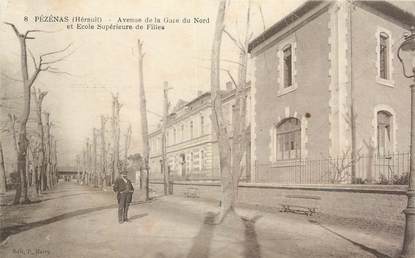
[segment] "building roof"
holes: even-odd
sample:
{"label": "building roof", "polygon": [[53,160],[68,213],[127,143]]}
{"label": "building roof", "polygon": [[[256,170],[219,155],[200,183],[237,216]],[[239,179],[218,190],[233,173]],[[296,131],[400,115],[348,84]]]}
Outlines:
{"label": "building roof", "polygon": [[[312,9],[316,7],[323,2],[328,3],[331,1],[307,1],[301,5],[296,9],[273,25],[249,43],[248,50],[250,52],[255,48],[285,28],[301,18],[306,14]],[[395,4],[385,1],[355,1],[356,5],[365,6],[384,14],[405,25],[409,28],[411,25],[415,25],[415,15],[408,11],[401,8]]]}
{"label": "building roof", "polygon": [[293,23],[299,19],[308,12],[308,11],[317,6],[324,1],[307,1],[301,5],[289,14],[283,18],[266,30],[252,41],[249,44],[248,48],[248,52],[250,52],[256,47],[277,33],[286,27]]}
{"label": "building roof", "polygon": [[[210,102],[211,91],[208,91],[204,93],[187,102],[183,101],[182,105],[177,105],[173,110],[172,112],[168,114],[168,123],[172,121],[177,118],[177,119],[189,114],[190,112],[194,112],[191,110],[191,106],[196,105],[195,103],[204,98],[208,98],[208,102],[205,103],[207,104],[211,103]],[[236,91],[236,89],[234,88],[230,90],[220,90],[219,93],[223,100],[225,102],[230,98],[235,95]],[[157,128],[151,131],[149,134],[151,136],[160,132],[161,130],[161,124],[159,124]],[[249,91],[251,86],[251,82],[249,80],[246,85],[246,91]],[[181,108],[187,108],[184,114],[179,111],[183,109]]]}
{"label": "building roof", "polygon": [[399,6],[399,2],[393,3],[393,4],[389,2],[385,1],[358,1],[355,3],[362,5],[367,6],[379,12],[387,15],[403,24],[408,26],[408,28],[411,26],[415,26],[415,15],[409,11],[403,9]]}

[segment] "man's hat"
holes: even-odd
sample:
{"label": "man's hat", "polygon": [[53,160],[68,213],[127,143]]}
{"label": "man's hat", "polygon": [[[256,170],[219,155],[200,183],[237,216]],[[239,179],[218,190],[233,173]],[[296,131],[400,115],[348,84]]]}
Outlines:
{"label": "man's hat", "polygon": [[127,175],[128,174],[127,170],[123,170],[119,173],[122,174]]}

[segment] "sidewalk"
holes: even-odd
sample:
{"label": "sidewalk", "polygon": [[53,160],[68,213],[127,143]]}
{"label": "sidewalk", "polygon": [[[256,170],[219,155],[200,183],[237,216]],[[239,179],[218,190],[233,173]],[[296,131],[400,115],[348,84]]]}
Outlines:
{"label": "sidewalk", "polygon": [[[279,245],[278,257],[395,257],[399,254],[401,246],[403,233],[399,235],[400,231],[391,233],[388,229],[383,230],[379,229],[379,225],[368,227],[363,227],[359,225],[346,224],[342,219],[330,218],[326,216],[314,216],[310,217],[300,214],[289,213],[271,212],[256,209],[237,207],[237,212],[240,216],[256,220],[253,226],[258,237],[258,242],[262,250],[274,250],[272,251],[263,253],[260,257],[273,257],[272,253],[275,249],[278,239],[269,239],[270,231],[284,233],[285,238],[281,239],[283,244]],[[175,203],[190,210],[198,210],[201,212],[208,210],[214,210],[219,211],[217,203],[210,201],[194,199],[190,199],[174,196],[163,197],[163,202],[168,202]],[[345,247],[342,252],[334,251],[341,247]],[[322,245],[318,250],[314,250],[313,246],[318,246]],[[289,243],[295,239],[296,244]],[[308,250],[302,254],[303,248]]]}
{"label": "sidewalk", "polygon": [[229,218],[222,225],[213,225],[206,223],[212,220],[214,213],[219,211],[217,203],[174,196],[160,197],[146,203],[135,200],[129,211],[130,223],[117,224],[115,194],[111,192],[105,192],[85,186],[63,184],[42,198],[41,202],[28,205],[2,207],[1,222],[1,236],[0,257],[21,257],[34,256],[38,257],[91,258],[97,257],[120,258],[124,257],[173,258],[185,257],[192,258],[212,258],[299,257],[392,257],[399,252],[401,238],[394,236],[385,237],[381,234],[372,234],[352,228],[327,224],[320,218],[295,214],[275,213],[246,208],[238,208],[237,212],[248,219]]}

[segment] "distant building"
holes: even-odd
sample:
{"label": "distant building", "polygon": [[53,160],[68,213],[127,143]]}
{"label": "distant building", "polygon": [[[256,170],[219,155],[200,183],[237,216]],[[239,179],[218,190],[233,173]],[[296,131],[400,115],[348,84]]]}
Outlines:
{"label": "distant building", "polygon": [[[252,165],[253,181],[286,183],[291,182],[294,176],[305,176],[297,171],[310,169],[310,176],[326,171],[322,166],[328,163],[315,163],[313,168],[308,167],[304,160],[320,160],[337,157],[350,156],[352,148],[365,154],[374,156],[373,167],[377,169],[378,164],[387,164],[386,171],[396,171],[397,167],[391,164],[390,155],[409,151],[410,109],[410,81],[402,76],[402,67],[396,56],[396,51],[402,40],[403,35],[415,21],[414,14],[400,8],[392,2],[376,1],[308,1],[260,35],[250,43],[249,50],[255,66],[251,92],[253,105],[252,136]],[[358,176],[362,179],[376,180],[367,166]]]}
{"label": "distant building", "polygon": [[[219,155],[217,143],[211,121],[211,96],[210,92],[202,93],[200,92],[198,96],[188,102],[180,101],[168,116],[166,135],[166,149],[168,165],[171,170],[171,174],[177,179],[197,180],[198,179],[218,179],[220,174],[219,167]],[[151,178],[161,178],[161,128],[150,133],[150,160]],[[232,86],[228,82],[226,91],[220,92],[223,99],[223,111],[225,120],[228,126],[228,132],[232,133],[232,107],[235,97],[235,90],[232,90]],[[247,88],[247,123],[250,124],[250,101],[249,88]],[[250,168],[250,158],[247,158],[248,168]],[[250,149],[246,152],[250,155]]]}

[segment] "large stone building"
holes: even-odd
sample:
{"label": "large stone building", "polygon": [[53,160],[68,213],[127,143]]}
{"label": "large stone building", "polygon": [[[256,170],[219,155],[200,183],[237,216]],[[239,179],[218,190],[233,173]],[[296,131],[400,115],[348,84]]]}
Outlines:
{"label": "large stone building", "polygon": [[[250,43],[250,52],[255,67],[251,90],[253,113],[251,136],[252,146],[252,166],[253,182],[306,182],[292,177],[309,176],[319,182],[318,178],[325,170],[320,168],[330,163],[316,164],[307,168],[306,161],[348,156],[353,152],[355,158],[364,154],[374,158],[362,159],[371,164],[360,170],[356,176],[363,180],[368,179],[377,181],[379,174],[374,175],[371,168],[381,163],[389,162],[387,166],[388,173],[397,169],[395,165],[389,165],[397,160],[390,157],[397,152],[409,152],[410,108],[410,80],[403,77],[401,64],[395,55],[404,35],[415,22],[414,13],[400,8],[392,2],[376,1],[308,1],[264,32]],[[316,166],[320,166],[317,172],[313,171]],[[309,168],[309,174],[302,173]],[[402,173],[406,168],[401,166]]]}
{"label": "large stone building", "polygon": [[[205,93],[200,93],[198,97],[187,102],[183,101],[179,101],[175,108],[169,113],[168,117],[166,133],[166,148],[167,162],[172,174],[176,180],[182,179],[193,180],[203,179],[204,180],[212,179],[214,180],[219,178],[219,156],[217,142],[211,122],[211,95],[209,91]],[[161,126],[150,134],[150,160],[151,178],[161,178],[161,149],[162,143]],[[224,118],[228,126],[227,131],[232,135],[232,108],[235,98],[235,91],[229,82],[226,90],[222,92]],[[249,125],[250,111],[250,97],[249,92],[250,88],[248,86],[247,91],[247,120]],[[248,167],[250,168],[250,158],[247,158]],[[243,177],[249,176],[249,174]]]}

